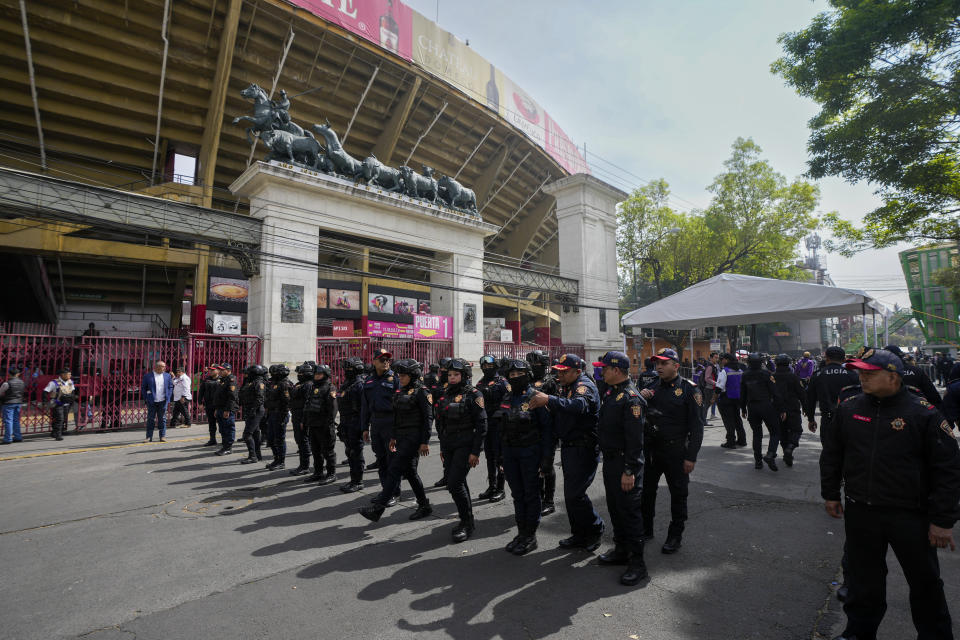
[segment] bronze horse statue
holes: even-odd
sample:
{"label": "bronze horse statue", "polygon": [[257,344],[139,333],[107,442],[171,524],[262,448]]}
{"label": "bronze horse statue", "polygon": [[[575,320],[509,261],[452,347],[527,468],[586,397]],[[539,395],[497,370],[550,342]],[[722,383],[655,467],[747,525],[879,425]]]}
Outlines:
{"label": "bronze horse statue", "polygon": [[330,126],[329,122],[323,125],[313,124],[313,131],[317,134],[323,137],[326,143],[326,154],[329,161],[333,166],[337,172],[350,177],[356,177],[362,175],[363,171],[363,163],[346,153],[341,144],[337,135]]}
{"label": "bronze horse statue", "polygon": [[233,124],[237,124],[243,119],[253,124],[245,130],[249,144],[254,144],[253,134],[257,134],[270,130],[279,130],[286,131],[299,137],[305,136],[305,132],[300,126],[289,120],[289,116],[284,108],[279,106],[269,99],[265,91],[256,84],[252,84],[240,92],[241,96],[254,101],[254,111],[253,116],[244,115],[234,118]]}

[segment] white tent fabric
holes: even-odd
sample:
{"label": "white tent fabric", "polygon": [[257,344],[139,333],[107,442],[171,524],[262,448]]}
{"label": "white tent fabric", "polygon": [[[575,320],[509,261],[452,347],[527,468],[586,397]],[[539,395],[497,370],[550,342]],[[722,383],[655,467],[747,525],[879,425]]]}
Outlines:
{"label": "white tent fabric", "polygon": [[882,305],[863,291],[803,282],[789,281],[726,273],[700,282],[684,290],[653,303],[625,314],[622,320],[622,325],[666,329],[692,329],[713,326],[741,325],[854,315],[870,314],[873,309],[881,318],[887,312]]}

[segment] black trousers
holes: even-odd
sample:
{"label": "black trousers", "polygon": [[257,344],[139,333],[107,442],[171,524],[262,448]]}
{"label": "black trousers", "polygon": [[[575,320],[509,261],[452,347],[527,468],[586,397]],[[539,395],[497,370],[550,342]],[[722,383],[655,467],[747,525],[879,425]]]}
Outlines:
{"label": "black trousers", "polygon": [[261,433],[260,426],[265,414],[265,408],[261,405],[258,407],[244,407],[244,415],[245,419],[244,430],[242,434],[242,438],[248,449],[248,457],[253,458],[260,459],[260,449]]}
{"label": "black trousers", "polygon": [[310,465],[311,451],[310,441],[305,431],[304,422],[304,414],[302,409],[291,409],[292,432],[298,448],[299,467],[306,469]]}
{"label": "black trousers", "polygon": [[511,491],[514,507],[516,521],[521,533],[526,531],[531,534],[535,532],[540,521],[542,504],[539,483],[539,470],[542,459],[542,451],[539,445],[525,446],[527,447],[503,445],[503,463],[505,476]]}
{"label": "black trousers", "polygon": [[321,475],[326,463],[326,473],[335,474],[336,466],[335,443],[336,445],[335,428],[334,423],[325,421],[320,414],[304,414],[305,429],[309,435],[309,441],[314,460],[314,475]]}
{"label": "black trousers", "polygon": [[544,453],[541,469],[542,476],[540,480],[541,499],[543,503],[553,504],[556,485],[556,471],[555,466],[556,450],[556,446],[554,446]]}
{"label": "black trousers", "polygon": [[377,469],[379,480],[382,488],[386,481],[386,473],[393,455],[389,450],[389,437],[385,428],[371,428],[370,434],[371,446],[376,457]]}
{"label": "black trousers", "polygon": [[190,426],[191,422],[189,413],[190,401],[183,398],[178,401],[172,402],[171,415],[169,422],[169,427],[175,427],[178,423],[178,418],[182,418],[181,422],[183,425]]}
{"label": "black trousers", "polygon": [[684,524],[688,516],[687,506],[689,477],[682,469],[686,453],[686,440],[682,438],[666,441],[653,437],[649,433],[645,435],[644,468],[642,483],[641,502],[642,523],[645,530],[652,531],[656,509],[656,497],[661,476],[665,476],[671,498],[671,514],[670,533],[680,535],[684,529]]}
{"label": "black trousers", "polygon": [[216,441],[216,437],[218,430],[218,424],[215,407],[210,404],[205,404],[205,411],[207,418],[210,437],[210,441]]}
{"label": "black trousers", "polygon": [[447,481],[447,488],[456,506],[460,518],[463,522],[473,517],[472,506],[466,478],[470,468],[468,460],[471,453],[472,433],[469,440],[460,438],[447,442],[441,442],[441,450],[443,457],[443,465]]}
{"label": "black trousers", "polygon": [[67,422],[72,405],[73,404],[67,404],[63,405],[55,405],[51,410],[51,421],[52,431],[51,435],[54,437],[62,436],[67,429]]}
{"label": "black trousers", "polygon": [[502,469],[503,462],[501,433],[499,420],[488,417],[488,428],[484,442],[484,454],[486,461],[488,479],[489,487],[498,486],[502,487],[504,480],[504,475]]}
{"label": "black trousers", "polygon": [[624,467],[622,454],[610,451],[604,451],[602,472],[607,504],[613,529],[613,537],[615,545],[634,552],[642,551],[643,522],[641,505],[642,493],[642,473],[636,477],[633,489],[627,492],[622,490],[621,481]]}
{"label": "black trousers", "polygon": [[594,480],[599,462],[599,448],[595,445],[580,446],[561,444],[561,465],[563,472],[564,484],[563,488],[565,505],[572,535],[583,538],[590,538],[601,535],[604,529],[604,523],[586,492]]}
{"label": "black trousers", "polygon": [[405,479],[409,482],[418,503],[422,505],[428,503],[423,484],[418,472],[420,437],[419,432],[404,434],[397,434],[396,443],[396,451],[392,457],[387,470],[386,480],[379,497],[380,502],[384,503],[400,491],[401,480]]}
{"label": "black trousers", "polygon": [[340,438],[344,445],[349,465],[350,473],[350,479],[352,483],[361,483],[363,480],[363,475],[365,463],[363,455],[363,450],[364,444],[359,423],[349,425],[340,425]]}
{"label": "black trousers", "polygon": [[772,458],[776,457],[780,439],[780,419],[772,403],[764,403],[748,404],[748,419],[753,435],[753,448],[755,459],[759,461],[763,456],[762,449],[763,427],[764,423],[769,433],[769,441],[766,456]]}
{"label": "black trousers", "polygon": [[800,438],[802,434],[802,415],[800,411],[787,411],[785,420],[780,421],[780,431],[781,445],[785,452],[788,447],[797,448],[800,442]]}
{"label": "black trousers", "polygon": [[726,432],[726,441],[729,445],[737,443],[743,445],[747,443],[744,424],[742,419],[738,400],[733,400],[723,397],[717,400],[717,404]]}
{"label": "black trousers", "polygon": [[873,640],[886,610],[887,547],[892,547],[910,588],[909,597],[912,618],[918,633],[918,640],[953,639],[951,621],[941,580],[936,548],[930,546],[927,536],[930,523],[925,514],[910,510],[871,506],[847,499],[845,514],[846,549],[848,561],[846,576],[849,592],[844,608],[848,620],[844,636],[854,636],[860,640]]}

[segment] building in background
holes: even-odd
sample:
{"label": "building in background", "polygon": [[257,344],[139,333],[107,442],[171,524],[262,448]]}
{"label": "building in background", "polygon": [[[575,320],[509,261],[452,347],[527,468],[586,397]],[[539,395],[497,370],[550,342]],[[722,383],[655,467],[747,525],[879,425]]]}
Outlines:
{"label": "building in background", "polygon": [[908,288],[914,318],[920,327],[926,339],[925,351],[956,351],[960,340],[958,333],[960,316],[960,303],[951,296],[947,288],[936,283],[932,276],[939,270],[960,265],[960,249],[955,245],[946,244],[911,249],[898,253]]}

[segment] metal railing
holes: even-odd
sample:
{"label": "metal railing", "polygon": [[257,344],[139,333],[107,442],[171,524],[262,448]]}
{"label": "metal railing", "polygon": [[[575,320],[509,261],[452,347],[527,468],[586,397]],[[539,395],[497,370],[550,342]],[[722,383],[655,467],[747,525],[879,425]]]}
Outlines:
{"label": "metal railing", "polygon": [[484,341],[484,353],[499,358],[511,358],[524,359],[529,352],[539,350],[547,354],[552,360],[557,359],[567,353],[578,355],[581,359],[585,357],[585,345],[576,344],[542,345],[527,343],[519,344],[500,342]]}
{"label": "metal railing", "polygon": [[423,364],[425,370],[429,364],[436,362],[445,357],[453,357],[453,342],[446,340],[421,340],[371,337],[338,338],[318,337],[317,342],[317,352],[316,361],[331,367],[335,383],[339,384],[343,377],[341,362],[348,357],[359,357],[365,362],[370,362],[373,354],[383,348],[391,352],[393,359],[412,358]]}

